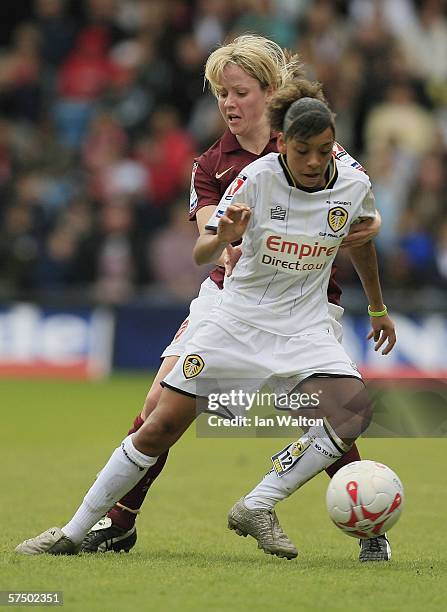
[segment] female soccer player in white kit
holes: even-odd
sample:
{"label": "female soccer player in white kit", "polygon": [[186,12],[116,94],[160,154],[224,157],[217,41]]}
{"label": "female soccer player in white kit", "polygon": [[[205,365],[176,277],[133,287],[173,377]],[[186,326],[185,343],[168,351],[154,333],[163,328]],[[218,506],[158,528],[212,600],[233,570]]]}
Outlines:
{"label": "female soccer player in white kit", "polygon": [[[243,35],[213,51],[206,62],[205,77],[217,99],[218,105],[227,127],[222,137],[194,162],[191,181],[190,210],[189,219],[196,222],[200,233],[228,187],[243,168],[265,154],[276,151],[276,135],[271,132],[266,110],[267,103],[274,91],[302,75],[301,66],[296,55],[286,54],[276,43],[261,36]],[[94,527],[82,543],[81,550],[88,552],[130,550],[137,540],[135,521],[149,489],[164,468],[167,457],[166,451],[144,476]],[[182,354],[185,346],[218,300],[224,277],[224,270],[221,264],[215,268],[201,286],[198,297],[191,302],[189,315],[161,355],[162,363],[148,392],[141,415],[137,415],[129,433],[135,433],[156,406],[161,393],[160,383],[172,369]],[[333,327],[341,332],[340,318],[343,310],[340,306],[340,289],[335,280],[335,265],[333,267],[327,292]],[[378,217],[361,224],[346,240],[366,241],[378,231],[380,222]],[[343,458],[328,468],[327,473],[331,477],[341,466],[361,458],[354,444]],[[334,149],[338,158],[356,166],[360,165],[336,143]],[[368,554],[366,549],[374,544],[364,541],[361,554]]]}
{"label": "female soccer player in white kit", "polygon": [[[263,550],[280,556],[295,557],[296,548],[283,532],[272,509],[275,505],[345,453],[369,423],[371,409],[360,375],[333,334],[329,319],[326,292],[332,261],[351,224],[375,214],[374,200],[367,176],[337,161],[332,154],[335,132],[333,116],[324,102],[314,98],[296,99],[291,85],[277,105],[283,112],[278,144],[280,154],[272,153],[249,165],[229,187],[210,223],[208,233],[199,237],[195,252],[196,262],[214,261],[227,245],[243,237],[242,256],[221,295],[221,300],[188,344],[184,355],[163,382],[164,388],[158,405],[135,435],[127,437],[115,451],[84,499],[83,503],[64,530],[54,528],[19,546],[18,551],[35,546],[35,553],[71,554],[90,528],[184,432],[196,417],[196,397],[217,391],[232,391],[235,377],[249,388],[252,379],[261,379],[273,388],[300,385],[300,390],[312,393],[317,387],[321,392],[320,411],[325,418],[324,427],[316,426],[287,450],[293,459],[291,464],[283,460],[282,451],[273,456],[275,472],[270,474],[230,514],[232,528],[254,536]],[[376,349],[388,342],[383,352],[388,353],[395,344],[394,325],[387,315],[382,300],[374,248],[370,242],[351,254],[366,292]]]}

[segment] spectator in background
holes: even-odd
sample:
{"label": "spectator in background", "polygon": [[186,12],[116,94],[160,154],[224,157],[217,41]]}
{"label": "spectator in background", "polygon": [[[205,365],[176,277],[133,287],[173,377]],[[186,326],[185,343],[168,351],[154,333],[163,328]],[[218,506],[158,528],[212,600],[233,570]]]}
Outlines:
{"label": "spectator in background", "polygon": [[63,213],[63,217],[62,221],[74,231],[78,239],[78,243],[88,238],[93,233],[94,215],[92,212],[92,204],[84,194],[80,194],[79,196],[72,199]]}
{"label": "spectator in background", "polygon": [[[435,251],[433,238],[426,230],[419,219],[412,214],[406,213],[401,220],[401,234],[398,244],[398,248],[393,252],[387,262],[389,278],[391,285],[397,280],[399,285],[411,288],[418,288],[425,285],[435,284],[438,280],[435,258]],[[396,264],[400,262],[401,270]]]}
{"label": "spectator in background", "polygon": [[98,213],[98,220],[96,229],[81,243],[74,266],[74,282],[87,281],[90,287],[90,295],[96,301],[114,304],[126,302],[133,298],[137,287],[147,281],[147,276],[144,253],[144,236],[142,236],[136,223],[134,206],[130,198],[123,196],[114,196],[102,205]]}
{"label": "spectator in background", "polygon": [[36,18],[36,26],[40,35],[40,51],[42,59],[48,69],[57,68],[66,57],[72,48],[76,31],[76,25],[72,17],[67,14],[67,0],[35,0],[34,5],[34,10]]}
{"label": "spectator in background", "polygon": [[170,210],[168,225],[155,236],[149,244],[148,255],[149,264],[154,280],[162,284],[171,298],[183,302],[185,298],[191,300],[197,296],[197,287],[203,282],[210,272],[210,268],[197,266],[192,259],[192,251],[197,239],[197,229],[194,223],[185,223],[185,211],[184,202],[189,197],[187,193],[183,198],[177,201]]}
{"label": "spectator in background", "polygon": [[98,113],[91,123],[90,129],[83,146],[82,157],[84,165],[90,174],[89,187],[89,192],[96,200],[103,201],[115,196],[125,195],[131,197],[147,196],[149,184],[148,170],[141,161],[133,159],[128,150],[129,141],[126,132],[114,119],[109,113]]}
{"label": "spectator in background", "polygon": [[276,41],[281,47],[286,48],[291,47],[296,35],[296,24],[283,16],[281,12],[277,11],[273,0],[242,0],[239,4],[240,17],[235,21],[233,28],[233,34],[236,35],[248,32],[254,32]]}
{"label": "spectator in background", "polygon": [[447,27],[446,4],[444,0],[423,0],[418,3],[418,18],[413,21],[410,27],[401,33],[400,40],[416,75],[422,78],[441,82],[447,80]]}
{"label": "spectator in background", "polygon": [[377,208],[381,211],[382,225],[380,233],[375,239],[375,244],[383,255],[394,250],[399,240],[400,224],[401,216],[405,208],[411,185],[412,177],[418,162],[417,157],[409,150],[399,149],[391,143],[378,153],[367,158],[368,173],[373,184]]}
{"label": "spectator in background", "polygon": [[447,194],[445,186],[445,165],[447,157],[447,149],[438,153],[435,149],[427,153],[420,161],[417,168],[415,179],[408,196],[407,205],[408,214],[412,215],[420,221],[422,227],[434,237],[438,229],[442,224],[445,215],[447,211]]}
{"label": "spectator in background", "polygon": [[203,53],[207,55],[222,42],[228,29],[233,16],[231,3],[226,0],[198,0],[196,7],[193,29],[194,37]]}
{"label": "spectator in background", "polygon": [[400,149],[412,151],[415,155],[422,155],[430,150],[435,144],[437,136],[437,127],[433,116],[417,102],[414,89],[411,83],[405,80],[392,82],[388,87],[385,94],[385,100],[371,111],[367,119],[365,129],[365,144],[369,156],[380,155],[390,144]]}
{"label": "spectator in background", "polygon": [[417,18],[414,0],[348,0],[348,14],[354,27],[369,28],[374,21],[379,17],[387,31],[394,36],[399,37],[405,37],[409,30],[417,25]]}
{"label": "spectator in background", "polygon": [[141,34],[136,37],[123,41],[112,48],[110,56],[114,64],[120,69],[120,77],[115,79],[102,101],[102,105],[112,113],[114,117],[127,131],[131,137],[135,138],[139,135],[157,106],[170,100],[173,83],[173,72],[172,67],[164,58],[160,57],[154,41],[145,35]]}
{"label": "spectator in background", "polygon": [[21,300],[34,289],[35,281],[34,275],[36,263],[38,259],[39,243],[39,238],[33,214],[33,209],[23,204],[7,207],[4,215],[0,235],[0,294],[3,299],[11,299],[11,296]]}
{"label": "spectator in background", "polygon": [[375,106],[383,102],[385,89],[389,84],[397,79],[414,79],[411,70],[401,52],[397,39],[393,35],[382,10],[377,10],[384,5],[373,2],[373,10],[368,15],[368,19],[360,22],[353,31],[348,47],[360,64],[360,72],[356,87],[357,92],[353,102],[352,112],[354,117],[352,136],[357,150],[363,151],[365,147],[364,138],[364,128],[368,115]]}
{"label": "spectator in background", "polygon": [[69,286],[73,279],[73,268],[77,245],[76,233],[67,224],[59,224],[54,227],[46,236],[45,240],[40,250],[35,272],[36,294],[37,298],[46,298],[53,296],[65,286]]}
{"label": "spectator in background", "polygon": [[[171,209],[189,186],[189,171],[194,150],[208,148],[221,134],[222,124],[213,99],[203,88],[203,61],[211,49],[234,32],[234,28],[263,32],[302,55],[310,77],[320,79],[337,116],[340,142],[362,161],[374,182],[377,202],[384,221],[377,243],[385,260],[390,261],[389,283],[409,287],[421,260],[438,270],[423,277],[439,283],[445,248],[443,223],[446,207],[447,179],[444,172],[447,142],[447,9],[445,0],[126,0],[31,0],[32,12],[11,31],[10,43],[0,50],[0,224],[2,252],[11,251],[0,264],[0,285],[25,294],[50,283],[59,274],[59,287],[94,286],[100,272],[98,250],[106,241],[106,208],[115,201],[108,215],[128,224],[123,244],[136,240],[129,250],[131,281],[120,297],[135,295],[149,279],[145,264],[135,262],[136,253],[144,253],[160,228],[168,227]],[[58,255],[71,243],[63,228],[75,224],[73,282],[64,273],[35,275],[35,253]],[[340,279],[345,283],[354,278],[341,253]],[[114,208],[116,201],[126,201],[125,211]],[[84,256],[83,249],[92,255],[93,267]]]}
{"label": "spectator in background", "polygon": [[87,130],[95,108],[95,104],[106,91],[110,82],[113,78],[115,69],[107,54],[110,43],[110,38],[106,30],[98,26],[83,29],[78,36],[73,50],[61,66],[58,78],[58,95],[54,107],[53,112],[59,138],[67,148],[74,150],[79,148]]}
{"label": "spectator in background", "polygon": [[177,111],[183,124],[187,123],[190,118],[192,109],[203,93],[203,66],[206,56],[196,40],[191,34],[186,34],[181,36],[175,44],[174,71],[173,84],[171,94]]}
{"label": "spectator in background", "polygon": [[122,0],[117,1],[115,0],[83,0],[83,5],[84,19],[83,28],[87,30],[98,28],[106,33],[110,46],[124,38],[126,34],[119,21],[119,9],[118,5],[121,4]]}
{"label": "spectator in background", "polygon": [[151,116],[148,136],[140,141],[138,148],[138,158],[145,166],[148,172],[150,199],[155,207],[164,207],[185,188],[185,181],[189,182],[189,174],[195,152],[195,145],[189,133],[181,127],[179,115],[174,107],[161,107]]}
{"label": "spectator in background", "polygon": [[128,146],[128,138],[125,131],[109,112],[98,112],[91,122],[87,133],[82,143],[81,154],[81,159],[85,168],[93,174],[106,168],[116,157],[121,155],[122,151]]}
{"label": "spectator in background", "polygon": [[0,113],[9,117],[19,119],[24,119],[36,123],[40,116],[41,106],[41,82],[40,37],[37,29],[33,23],[25,23],[18,26],[14,32],[12,47],[0,56]]}
{"label": "spectator in background", "polygon": [[334,3],[329,0],[318,0],[310,3],[302,21],[299,35],[295,43],[304,64],[313,70],[312,76],[324,83],[328,97],[332,82],[338,78],[337,70],[334,72],[334,66],[340,64],[343,52],[350,38],[347,23],[340,18]]}

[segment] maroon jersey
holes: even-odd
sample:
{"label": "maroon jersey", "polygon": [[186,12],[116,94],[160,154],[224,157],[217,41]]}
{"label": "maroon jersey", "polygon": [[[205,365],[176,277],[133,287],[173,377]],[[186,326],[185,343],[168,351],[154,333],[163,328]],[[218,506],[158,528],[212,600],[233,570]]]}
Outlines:
{"label": "maroon jersey", "polygon": [[[246,166],[260,157],[272,152],[277,152],[276,143],[276,136],[272,135],[264,150],[258,155],[241,148],[237,139],[227,128],[222,137],[204,153],[194,161],[191,180],[190,205],[190,211],[189,216],[190,220],[195,220],[197,210],[210,205],[217,206],[229,185]],[[341,290],[334,279],[336,269],[333,265],[328,288],[328,300],[338,306],[340,302]],[[222,290],[224,278],[224,268],[218,266],[210,272],[210,277]]]}

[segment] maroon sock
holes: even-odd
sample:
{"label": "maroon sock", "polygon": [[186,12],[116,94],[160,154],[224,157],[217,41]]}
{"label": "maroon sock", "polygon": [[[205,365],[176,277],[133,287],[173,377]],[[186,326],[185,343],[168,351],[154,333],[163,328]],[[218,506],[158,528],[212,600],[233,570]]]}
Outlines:
{"label": "maroon sock", "polygon": [[144,422],[144,421],[139,413],[135,418],[133,424],[133,425],[129,431],[128,430],[128,435],[130,435],[134,433],[140,429]]}
{"label": "maroon sock", "polygon": [[[118,503],[128,508],[138,510],[142,505],[149,489],[152,484],[164,468],[168,455],[168,451],[159,456],[155,464],[151,466],[143,477]],[[116,504],[106,515],[112,520],[113,524],[126,530],[131,529],[136,521],[137,514],[130,512]],[[129,430],[128,435],[136,432],[141,427],[144,421],[139,414],[134,420],[133,427]]]}
{"label": "maroon sock", "polygon": [[326,468],[326,472],[331,479],[339,469],[348,464],[352,462],[361,460],[359,452],[355,443],[350,449],[350,450],[343,455],[335,462]]}

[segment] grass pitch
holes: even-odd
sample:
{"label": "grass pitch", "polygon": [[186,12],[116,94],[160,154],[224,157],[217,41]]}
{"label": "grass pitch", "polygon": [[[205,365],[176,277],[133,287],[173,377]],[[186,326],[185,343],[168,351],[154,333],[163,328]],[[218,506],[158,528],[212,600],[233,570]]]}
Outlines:
{"label": "grass pitch", "polygon": [[231,505],[267,471],[269,456],[285,444],[282,439],[197,439],[194,426],[172,450],[165,471],[150,492],[138,524],[139,534],[137,546],[129,553],[71,557],[20,557],[13,552],[15,544],[54,525],[62,525],[70,518],[95,475],[124,436],[142,404],[150,379],[140,376],[118,376],[102,383],[22,381],[0,381],[2,428],[2,474],[0,591],[64,591],[64,610],[106,611],[167,610],[198,611],[287,610],[420,611],[444,610],[447,597],[447,554],[444,540],[447,491],[445,484],[446,439],[366,439],[358,443],[363,457],[381,460],[397,472],[405,486],[406,504],[402,518],[390,535],[393,551],[392,562],[381,564],[359,564],[357,542],[338,531],[327,518],[324,499],[327,478],[323,473],[277,508],[283,527],[299,548],[299,557],[292,561],[269,557],[257,550],[255,540],[240,538],[226,529],[226,514]]}

